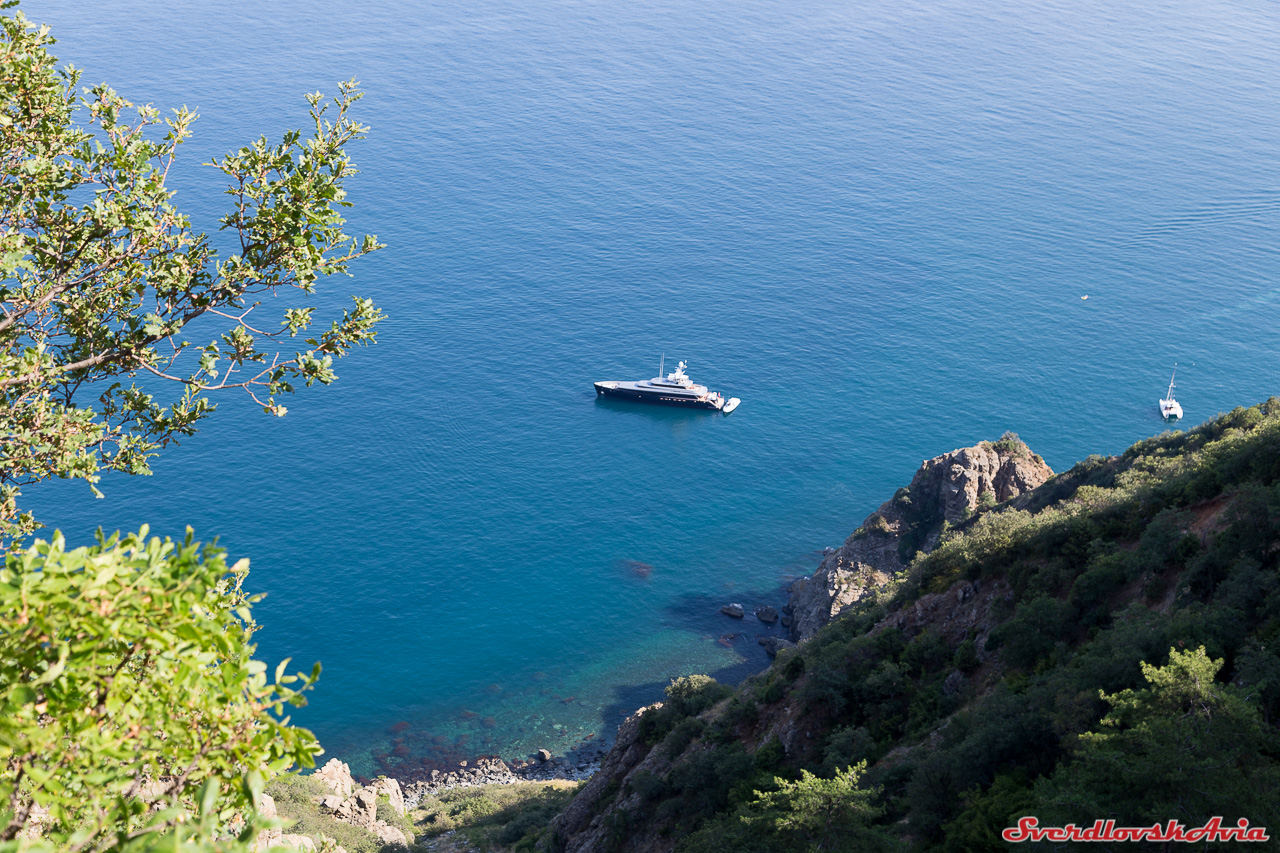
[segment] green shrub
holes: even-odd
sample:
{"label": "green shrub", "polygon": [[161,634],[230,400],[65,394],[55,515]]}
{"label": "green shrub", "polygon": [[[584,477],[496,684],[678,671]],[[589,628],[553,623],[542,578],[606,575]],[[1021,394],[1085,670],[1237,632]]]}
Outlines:
{"label": "green shrub", "polygon": [[701,719],[690,717],[682,720],[667,734],[662,743],[662,749],[668,758],[673,759],[683,753],[692,741],[700,737],[706,729],[706,725]]}
{"label": "green shrub", "polygon": [[1023,454],[1027,452],[1027,447],[1016,432],[1007,431],[992,445],[996,450],[1008,453]]}
{"label": "green shrub", "polygon": [[662,777],[647,770],[641,769],[632,774],[627,782],[630,787],[644,802],[655,800],[661,797],[666,792],[666,784]]}
{"label": "green shrub", "polygon": [[662,708],[647,708],[641,716],[637,724],[637,736],[642,743],[652,746],[662,741],[674,726],[679,716],[673,710],[664,705]]}
{"label": "green shrub", "polygon": [[781,700],[786,694],[786,680],[772,673],[757,694],[761,703],[767,705],[775,703]]}
{"label": "green shrub", "polygon": [[911,640],[901,654],[901,661],[910,673],[917,676],[930,672],[936,672],[951,661],[953,655],[944,638],[934,630],[925,630]]}
{"label": "green shrub", "polygon": [[875,748],[875,741],[864,727],[848,726],[834,729],[828,737],[823,755],[822,770],[825,775],[833,774],[840,768],[856,764],[870,759]]}
{"label": "green shrub", "polygon": [[485,786],[447,791],[435,798],[426,798],[412,814],[421,835],[433,836],[455,830],[477,848],[488,849],[502,845],[518,851],[533,850],[536,843],[547,835],[551,820],[567,806],[581,784],[556,780],[549,782],[538,782]]}
{"label": "green shrub", "polygon": [[1033,667],[1052,652],[1057,642],[1064,637],[1071,625],[1071,608],[1066,603],[1056,599],[1042,596],[1019,605],[1013,617],[991,632],[987,646],[988,650],[1000,649],[1003,658],[1012,666],[1025,669]]}
{"label": "green shrub", "polygon": [[411,845],[415,836],[415,830],[413,822],[407,815],[403,815],[392,806],[388,795],[378,795],[376,809],[376,819],[401,830],[405,835]]}
{"label": "green shrub", "polygon": [[448,805],[448,811],[451,816],[464,823],[469,823],[490,816],[499,810],[498,804],[488,796],[487,792],[479,789],[461,789],[457,796],[446,795],[445,800]]}
{"label": "green shrub", "polygon": [[776,791],[759,792],[743,811],[742,819],[761,835],[770,836],[782,843],[773,849],[808,849],[814,851],[864,851],[870,853],[897,849],[899,844],[884,830],[871,825],[885,811],[874,803],[880,791],[860,786],[866,767],[865,763],[838,772],[828,780],[802,770],[799,780],[775,779]]}
{"label": "green shrub", "polygon": [[953,658],[953,665],[962,672],[969,674],[980,666],[980,662],[975,641],[970,638],[963,641],[957,649]]}
{"label": "green shrub", "polygon": [[724,732],[731,737],[738,726],[754,724],[759,715],[759,706],[747,691],[741,690],[729,700],[715,725],[717,733]]}
{"label": "green shrub", "polygon": [[686,759],[673,767],[667,778],[669,787],[681,796],[683,803],[679,813],[701,821],[728,805],[731,791],[739,784],[746,782],[749,786],[754,778],[754,759],[739,742],[726,746],[704,751],[694,751]]}
{"label": "green shrub", "polygon": [[851,686],[847,671],[832,665],[814,667],[808,674],[799,695],[801,702],[815,710],[819,709],[834,717],[839,717],[848,703],[848,694]]}
{"label": "green shrub", "polygon": [[1107,620],[1110,609],[1108,605],[1110,597],[1122,587],[1127,579],[1128,571],[1127,560],[1120,555],[1112,555],[1095,561],[1093,565],[1077,577],[1072,587],[1068,600],[1076,613],[1085,625],[1101,624]]}
{"label": "green shrub", "polygon": [[692,675],[674,679],[665,691],[670,706],[679,716],[692,716],[697,715],[733,692],[732,688],[719,684],[715,679],[705,675]]}
{"label": "green shrub", "polygon": [[892,533],[892,529],[886,519],[877,513],[869,517],[863,526],[864,532],[869,533],[875,533],[888,534]]}
{"label": "green shrub", "polygon": [[775,769],[785,760],[785,750],[782,743],[776,736],[760,746],[755,752],[754,761],[756,769],[766,771]]}
{"label": "green shrub", "polygon": [[986,791],[976,786],[962,795],[962,806],[957,816],[943,827],[944,832],[943,853],[969,853],[982,850],[1000,850],[1005,846],[1000,834],[1004,828],[1016,825],[1017,820],[1031,812],[1033,799],[1026,773],[1021,771],[1011,774],[1000,774]]}

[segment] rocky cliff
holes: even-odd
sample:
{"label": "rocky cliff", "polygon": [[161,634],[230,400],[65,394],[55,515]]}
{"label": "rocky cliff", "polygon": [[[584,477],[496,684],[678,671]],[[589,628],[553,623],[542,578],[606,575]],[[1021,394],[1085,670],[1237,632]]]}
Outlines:
{"label": "rocky cliff", "polygon": [[804,640],[865,596],[870,591],[904,569],[917,552],[933,550],[945,528],[966,522],[979,507],[1001,503],[1022,495],[1054,476],[1045,462],[1012,433],[996,441],[959,449],[924,461],[910,483],[872,513],[839,549],[830,549],[812,576],[795,581],[791,588],[787,615],[793,639]]}
{"label": "rocky cliff", "polygon": [[[916,553],[934,549],[947,527],[962,527],[981,509],[1018,498],[1054,476],[1047,465],[1013,434],[1007,434],[996,442],[985,442],[925,460],[909,484],[870,515],[839,549],[829,549],[816,573],[793,583],[785,619],[797,641],[808,640],[823,626],[904,569]],[[552,825],[553,848],[573,853],[621,848],[648,853],[668,853],[678,840],[667,820],[635,817],[647,814],[659,780],[669,777],[676,763],[687,769],[708,746],[695,744],[683,755],[669,747],[664,731],[678,722],[660,723],[645,735],[646,716],[660,720],[668,714],[661,703],[638,711],[621,726],[613,749],[602,762],[600,769]],[[750,753],[773,741],[793,760],[819,751],[829,722],[822,712],[795,702],[764,703],[748,724],[736,722],[732,703],[704,713],[692,731],[721,731],[721,737],[739,741]],[[875,630],[898,630],[910,636],[932,628],[957,645],[973,630],[985,639],[992,605],[1007,596],[1007,585],[964,583],[944,593],[924,596],[914,608],[885,617]],[[951,694],[962,688],[958,678],[942,687]],[[771,679],[768,672],[751,681]]]}
{"label": "rocky cliff", "polygon": [[[1239,813],[1255,826],[1279,825],[1280,691],[1267,687],[1280,666],[1273,639],[1280,602],[1280,397],[1258,407],[1236,409],[1189,431],[1152,436],[1114,457],[1093,456],[1026,492],[1049,471],[1012,437],[928,460],[908,487],[869,518],[860,533],[824,559],[816,621],[845,613],[731,691],[702,676],[679,679],[667,690],[668,701],[631,717],[599,772],[552,825],[540,850],[612,853],[786,853],[800,849],[953,851],[1002,849],[1002,831],[1030,813],[1059,826],[1092,820],[1099,807],[1119,825],[1142,825],[1154,814],[1179,814],[1187,827]],[[1214,776],[1194,789],[1162,782],[1162,757],[1176,753],[1176,778]],[[1227,738],[1208,734],[1225,714],[1232,719]],[[837,603],[853,584],[865,590],[852,606]],[[897,575],[879,586],[874,574]]]}
{"label": "rocky cliff", "polygon": [[[1280,691],[1266,687],[1280,666],[1273,640],[1280,600],[1280,398],[1256,407],[1231,411],[1185,433],[1171,432],[1144,440],[1117,457],[1092,456],[1052,479],[1042,462],[1011,437],[928,460],[909,486],[869,517],[857,535],[824,559],[817,584],[805,583],[817,604],[805,617],[821,622],[847,611],[731,692],[709,680],[680,679],[667,690],[668,702],[631,718],[599,772],[552,825],[542,850],[610,853],[722,853],[728,849],[778,853],[809,848],[823,831],[822,849],[1001,850],[1001,832],[1029,813],[1059,825],[1091,819],[1100,802],[1119,825],[1139,825],[1152,814],[1178,813],[1189,827],[1229,812],[1280,826],[1275,790],[1280,776]],[[1176,730],[1178,779],[1190,765],[1215,781],[1197,786],[1192,803],[1185,787],[1155,782],[1151,774]],[[1233,714],[1229,738],[1208,736],[1210,720]],[[832,812],[818,805],[842,797],[841,835],[832,835]]]}

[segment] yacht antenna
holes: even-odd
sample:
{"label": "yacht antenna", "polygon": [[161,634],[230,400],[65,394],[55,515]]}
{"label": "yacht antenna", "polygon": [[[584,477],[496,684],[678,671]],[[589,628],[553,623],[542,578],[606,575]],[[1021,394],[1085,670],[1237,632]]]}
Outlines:
{"label": "yacht antenna", "polygon": [[660,368],[659,377],[663,376],[664,374],[665,356],[665,352],[663,352],[661,361],[660,362]]}

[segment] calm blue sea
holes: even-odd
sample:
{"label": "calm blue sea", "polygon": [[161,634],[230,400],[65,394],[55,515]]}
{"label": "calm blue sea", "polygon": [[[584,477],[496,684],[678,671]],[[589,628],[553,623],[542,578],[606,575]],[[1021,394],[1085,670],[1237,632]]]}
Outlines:
{"label": "calm blue sea", "polygon": [[[724,602],[780,604],[784,579],[807,571],[912,474],[922,459],[1014,429],[1057,470],[1163,430],[1155,408],[1175,363],[1188,423],[1280,392],[1280,106],[1280,8],[1268,0],[987,0],[362,0],[176,2],[25,0],[26,14],[53,27],[61,56],[136,101],[197,108],[202,117],[173,183],[198,226],[212,230],[226,205],[215,170],[198,165],[254,138],[305,123],[305,93],[359,78],[369,139],[357,148],[351,225],[389,244],[320,299],[337,306],[352,292],[374,297],[389,316],[377,345],[340,363],[338,384],[301,393],[280,421],[235,398],[197,436],[158,460],[153,478],[107,478],[102,501],[77,482],[29,490],[31,508],[81,542],[98,526],[181,535],[186,524],[252,562],[263,657],[324,662],[322,682],[297,719],[365,776],[491,752],[514,758],[599,737],[678,674],[713,671],[730,680],[765,662],[754,637],[765,629],[718,615]],[[592,380],[649,378],[663,357],[687,360],[692,377],[744,402],[732,417],[597,402]]]}

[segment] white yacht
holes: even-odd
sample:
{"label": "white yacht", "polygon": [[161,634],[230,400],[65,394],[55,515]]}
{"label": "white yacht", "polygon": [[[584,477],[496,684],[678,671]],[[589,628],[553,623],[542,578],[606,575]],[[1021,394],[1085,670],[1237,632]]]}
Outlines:
{"label": "white yacht", "polygon": [[650,380],[628,381],[603,381],[593,383],[598,396],[614,397],[662,405],[730,411],[740,402],[737,398],[726,399],[718,392],[710,391],[707,386],[695,384],[685,372],[686,362],[680,361],[676,370],[669,374],[661,375],[665,362],[665,356],[660,363],[660,375]]}
{"label": "white yacht", "polygon": [[1183,410],[1181,406],[1174,398],[1173,390],[1175,386],[1173,381],[1176,376],[1176,366],[1165,398],[1159,401],[1159,408],[1163,419],[1181,419],[1183,416]]}

